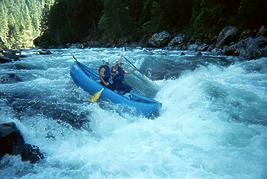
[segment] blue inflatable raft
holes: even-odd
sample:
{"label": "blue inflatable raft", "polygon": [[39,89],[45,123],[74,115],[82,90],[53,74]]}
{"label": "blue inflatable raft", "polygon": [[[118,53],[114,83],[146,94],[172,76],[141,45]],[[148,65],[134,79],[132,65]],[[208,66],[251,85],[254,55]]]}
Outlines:
{"label": "blue inflatable raft", "polygon": [[76,85],[80,87],[85,91],[93,95],[97,92],[104,88],[100,98],[102,100],[108,101],[121,106],[121,110],[134,113],[136,115],[141,115],[147,117],[155,117],[159,115],[159,111],[161,107],[161,103],[160,103],[153,99],[143,96],[136,92],[132,91],[131,90],[130,97],[128,97],[124,96],[105,87],[99,82],[99,76],[96,70],[92,69],[81,63],[77,61],[71,66],[70,74],[72,78]]}

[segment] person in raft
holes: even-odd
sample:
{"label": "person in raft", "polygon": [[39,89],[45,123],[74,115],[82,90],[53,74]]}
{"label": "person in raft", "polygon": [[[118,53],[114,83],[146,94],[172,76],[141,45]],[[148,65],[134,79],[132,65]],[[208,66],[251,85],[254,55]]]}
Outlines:
{"label": "person in raft", "polygon": [[104,64],[100,66],[98,70],[99,73],[100,83],[105,86],[111,89],[112,89],[111,81],[110,77],[111,79],[111,71],[109,66],[109,62],[104,60],[102,61],[103,63]]}
{"label": "person in raft", "polygon": [[111,70],[111,74],[113,82],[112,86],[114,91],[115,89],[118,92],[123,94],[123,95],[130,92],[132,89],[132,87],[124,83],[123,84],[124,76],[126,73],[129,74],[129,72],[125,72],[122,66],[123,65],[122,58],[123,57],[119,57],[116,61],[114,66],[113,66]]}

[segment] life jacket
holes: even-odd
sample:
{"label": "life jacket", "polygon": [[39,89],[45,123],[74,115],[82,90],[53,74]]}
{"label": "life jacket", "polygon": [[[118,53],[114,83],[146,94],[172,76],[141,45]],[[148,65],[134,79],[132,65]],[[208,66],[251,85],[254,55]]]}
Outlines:
{"label": "life jacket", "polygon": [[110,78],[110,70],[109,66],[103,65],[99,67],[98,71],[100,74],[100,71],[103,67],[105,69],[104,74],[103,80],[106,82],[108,82]]}
{"label": "life jacket", "polygon": [[111,72],[111,73],[113,77],[113,81],[114,83],[118,82],[122,82],[124,79],[124,73],[125,73],[123,69],[124,68],[122,68],[119,66],[117,71],[119,72],[116,74],[115,75],[116,70],[115,70],[113,66]]}

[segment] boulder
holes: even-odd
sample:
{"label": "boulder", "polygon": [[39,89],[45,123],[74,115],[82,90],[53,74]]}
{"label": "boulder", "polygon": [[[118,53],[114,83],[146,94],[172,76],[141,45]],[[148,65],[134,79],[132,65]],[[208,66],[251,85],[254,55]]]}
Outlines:
{"label": "boulder", "polygon": [[261,26],[258,32],[258,35],[263,36],[267,36],[267,28],[265,26]]}
{"label": "boulder", "polygon": [[5,57],[8,57],[15,60],[19,60],[19,58],[23,58],[28,56],[27,55],[23,55],[21,51],[19,50],[3,50],[2,53]]}
{"label": "boulder", "polygon": [[14,60],[14,59],[4,56],[0,56],[0,63],[4,63],[13,62]]}
{"label": "boulder", "polygon": [[254,39],[250,37],[245,39],[244,39],[233,45],[229,48],[235,49],[235,53],[239,53],[241,57],[251,59],[255,58],[260,57],[260,49],[258,45]]}
{"label": "boulder", "polygon": [[239,40],[245,39],[250,37],[254,37],[253,38],[257,35],[258,32],[255,30],[249,29],[245,29],[247,30],[244,30],[241,32]]}
{"label": "boulder", "polygon": [[267,57],[267,46],[265,47],[260,49],[261,56],[266,57]]}
{"label": "boulder", "polygon": [[226,46],[225,48],[224,46],[223,53],[224,55],[229,56],[239,56],[239,52],[235,50],[237,49],[230,47]]}
{"label": "boulder", "polygon": [[202,56],[203,55],[202,52],[198,51],[196,54],[196,56]]}
{"label": "boulder", "polygon": [[232,42],[236,40],[238,35],[238,29],[236,27],[230,26],[226,26],[219,34],[218,39],[217,37],[216,47],[219,48],[223,46],[223,45],[227,45]]}
{"label": "boulder", "polygon": [[212,44],[208,46],[207,51],[211,52],[215,47],[215,46],[216,45]]}
{"label": "boulder", "polygon": [[49,55],[53,53],[49,50],[40,49],[42,50],[38,50],[37,53],[37,54],[44,55]]}
{"label": "boulder", "polygon": [[255,43],[260,47],[258,48],[262,48],[266,46],[267,46],[267,38],[263,36],[259,36],[255,38],[254,39],[254,43]]}
{"label": "boulder", "polygon": [[84,48],[84,45],[79,43],[67,43],[65,46],[68,48]]}
{"label": "boulder", "polygon": [[22,80],[19,76],[14,73],[10,73],[6,74],[0,74],[0,84],[14,83],[22,81]]}
{"label": "boulder", "polygon": [[195,44],[191,44],[188,46],[188,50],[196,51],[199,47],[199,44],[193,43]]}
{"label": "boulder", "polygon": [[183,34],[179,34],[175,36],[168,44],[169,47],[176,47],[180,48],[184,46],[187,40],[187,37]]}
{"label": "boulder", "polygon": [[169,32],[165,31],[159,33],[155,33],[149,40],[148,39],[147,46],[152,47],[164,47],[171,39],[171,34]]}
{"label": "boulder", "polygon": [[211,50],[211,54],[212,53],[215,55],[223,55],[223,50],[221,49],[215,48]]}
{"label": "boulder", "polygon": [[206,51],[209,47],[207,44],[203,43],[204,44],[200,44],[197,49],[199,51]]}
{"label": "boulder", "polygon": [[40,160],[44,158],[44,155],[42,154],[37,146],[29,145],[31,144],[26,144],[20,132],[16,126],[15,123],[11,122],[13,123],[8,123],[0,124],[0,160],[5,154],[16,155],[21,155],[22,160],[25,161],[30,161],[31,163],[35,163]]}
{"label": "boulder", "polygon": [[262,56],[266,56],[265,53],[265,49],[267,45],[267,38],[263,36],[258,36],[255,38],[250,37],[245,39],[244,39],[229,47],[230,48],[223,53],[227,55],[230,54],[239,54],[241,57],[251,59],[257,58]]}

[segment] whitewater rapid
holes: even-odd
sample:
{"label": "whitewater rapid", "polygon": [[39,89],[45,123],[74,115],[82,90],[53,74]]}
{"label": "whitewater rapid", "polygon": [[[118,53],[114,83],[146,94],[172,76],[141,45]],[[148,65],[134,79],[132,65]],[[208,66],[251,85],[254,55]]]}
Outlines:
{"label": "whitewater rapid", "polygon": [[[196,56],[194,52],[186,52],[186,56],[181,56],[179,51],[159,50],[152,50],[139,48],[129,49],[98,49],[69,49],[53,50],[53,56],[40,56],[34,55],[13,64],[0,64],[0,79],[7,79],[0,84],[0,123],[14,121],[21,131],[27,143],[37,145],[46,156],[44,160],[36,164],[21,161],[19,156],[5,156],[0,162],[0,178],[131,178],[232,178],[267,179],[267,58],[248,61],[230,57],[211,56],[207,54]],[[131,84],[147,95],[153,96],[162,103],[160,116],[152,120],[141,117],[122,113],[114,107],[103,104],[88,104],[89,95],[75,85],[69,74],[70,67],[74,60],[70,55],[75,55],[80,61],[97,69],[102,59],[109,60],[111,64],[118,55],[123,54],[130,59],[145,73],[149,72],[158,89],[154,89],[143,81],[138,73],[130,78]],[[9,79],[10,74],[14,74],[16,78]],[[126,68],[131,67],[125,63]]]}

